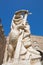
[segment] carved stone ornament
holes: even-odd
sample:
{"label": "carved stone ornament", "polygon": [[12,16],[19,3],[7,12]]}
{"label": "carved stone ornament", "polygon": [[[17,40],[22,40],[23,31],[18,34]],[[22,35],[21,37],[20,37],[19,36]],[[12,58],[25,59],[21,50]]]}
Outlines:
{"label": "carved stone ornament", "polygon": [[3,63],[2,65],[41,65],[40,59],[41,59],[40,53],[34,49],[33,50],[32,43],[33,43],[31,39],[31,35],[30,37],[31,33],[30,30],[30,26],[27,21],[27,17],[30,13],[29,14],[28,10],[18,10],[20,11],[16,11],[12,19],[11,26],[11,30],[8,37],[9,37],[8,40],[8,42],[7,42],[4,56]]}

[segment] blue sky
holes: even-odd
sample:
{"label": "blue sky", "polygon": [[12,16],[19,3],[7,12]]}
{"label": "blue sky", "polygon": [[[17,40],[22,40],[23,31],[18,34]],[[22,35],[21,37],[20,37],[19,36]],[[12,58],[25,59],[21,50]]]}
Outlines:
{"label": "blue sky", "polygon": [[31,13],[32,11],[32,15],[28,16],[28,23],[30,24],[31,30],[31,34],[43,36],[43,0],[0,0],[0,17],[2,20],[3,27],[4,29],[5,35],[8,35],[10,31],[10,27],[12,18],[15,12],[16,11],[21,9],[25,9],[30,11]]}

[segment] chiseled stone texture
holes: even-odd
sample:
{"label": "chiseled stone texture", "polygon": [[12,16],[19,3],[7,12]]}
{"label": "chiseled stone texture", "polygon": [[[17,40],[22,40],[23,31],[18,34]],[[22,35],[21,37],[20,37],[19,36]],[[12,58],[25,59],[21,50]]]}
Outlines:
{"label": "chiseled stone texture", "polygon": [[[41,50],[43,50],[43,36],[41,36],[31,35],[31,40],[33,41],[32,45],[33,47],[37,45],[38,45]],[[6,39],[10,38],[8,37],[6,37]],[[36,44],[33,42],[38,42]],[[7,42],[8,42],[9,41],[7,41]]]}
{"label": "chiseled stone texture", "polygon": [[[43,49],[43,36],[39,36],[31,35],[31,39],[34,41],[32,42],[37,41],[38,43],[39,49],[40,47],[42,51]],[[1,65],[3,58],[5,46],[5,43],[4,46],[1,40],[0,45],[0,65]],[[33,47],[37,45],[38,44],[33,44],[32,43]],[[34,61],[30,62],[33,64]],[[9,37],[6,37],[7,40]],[[8,43],[8,40],[7,41]],[[43,61],[42,60],[42,62],[43,62]],[[20,63],[19,62],[19,64],[20,64]]]}
{"label": "chiseled stone texture", "polygon": [[[33,42],[32,46],[35,47],[36,45],[40,47],[39,48],[43,51],[43,36],[41,36],[31,35],[31,39]],[[37,43],[34,43],[35,42]]]}
{"label": "chiseled stone texture", "polygon": [[3,61],[4,55],[6,44],[6,39],[3,32],[0,30],[0,65],[1,65]]}
{"label": "chiseled stone texture", "polygon": [[[6,47],[3,47],[5,51],[5,53],[3,52],[4,58],[3,58],[3,62],[2,65],[41,65],[41,62],[40,59],[41,59],[40,53],[37,50],[35,50],[35,48],[40,49],[42,51],[42,49],[41,46],[38,45],[40,43],[40,44],[43,44],[41,43],[42,40],[40,40],[41,38],[39,37],[39,39],[38,39],[38,37],[36,36],[35,37],[31,35],[30,26],[27,22],[28,11],[25,11],[25,10],[20,10],[20,11],[18,11],[15,13],[16,15],[14,15],[14,17],[13,16],[12,23],[11,23],[11,30],[8,37],[6,38],[7,40],[6,41],[8,42],[5,44],[6,45]],[[5,38],[2,38],[2,40]],[[40,40],[40,42],[38,40]],[[25,13],[23,14],[23,13]],[[23,16],[25,16],[23,17]],[[32,46],[34,46],[32,47]],[[3,41],[4,42],[4,41]],[[3,43],[2,44],[3,44]],[[3,45],[4,46],[4,45]],[[38,47],[38,48],[37,48]]]}
{"label": "chiseled stone texture", "polygon": [[[31,40],[33,41],[32,45],[34,48],[37,44],[41,50],[43,50],[43,36],[41,36],[31,35]],[[5,38],[8,39],[8,37]],[[34,43],[35,41],[36,43],[36,44]],[[7,40],[7,42],[8,42],[8,41]]]}

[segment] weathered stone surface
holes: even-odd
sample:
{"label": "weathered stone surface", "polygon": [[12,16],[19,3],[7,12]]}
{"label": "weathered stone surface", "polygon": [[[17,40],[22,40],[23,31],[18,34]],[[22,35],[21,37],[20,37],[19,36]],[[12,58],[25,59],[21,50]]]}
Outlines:
{"label": "weathered stone surface", "polygon": [[[7,36],[7,41],[4,55],[3,64],[1,65],[37,65],[37,64],[41,65],[41,60],[40,62],[41,57],[39,52],[36,50],[35,51],[34,44],[37,43],[33,40],[34,36],[32,39],[31,31],[30,30],[30,26],[27,22],[27,17],[28,13],[27,12],[29,11],[24,11],[26,10],[22,11],[24,10],[20,11],[17,11],[12,20],[11,26],[11,30],[8,37]],[[33,48],[32,46],[33,44]]]}
{"label": "weathered stone surface", "polygon": [[[32,46],[34,47],[37,46],[43,51],[43,36],[39,36],[31,35],[31,38],[33,42]],[[35,43],[34,44],[34,42],[35,42]]]}
{"label": "weathered stone surface", "polygon": [[6,43],[6,39],[4,35],[2,24],[0,24],[0,65],[2,64],[4,56],[5,49]]}

